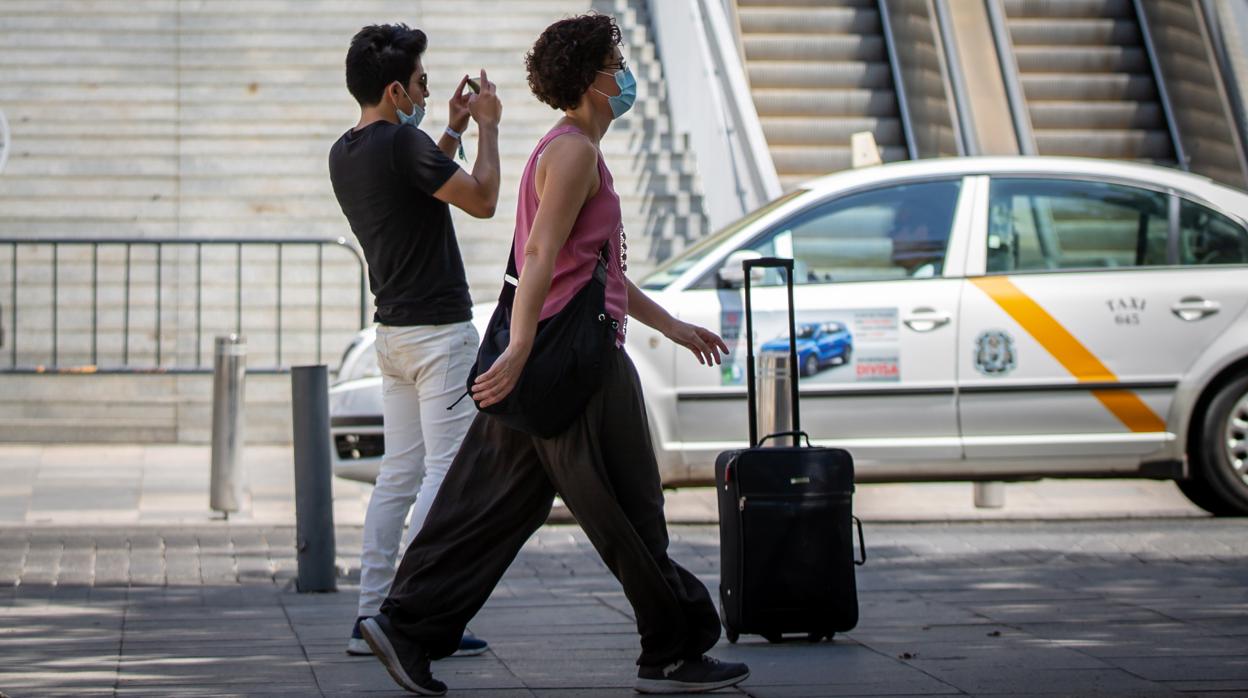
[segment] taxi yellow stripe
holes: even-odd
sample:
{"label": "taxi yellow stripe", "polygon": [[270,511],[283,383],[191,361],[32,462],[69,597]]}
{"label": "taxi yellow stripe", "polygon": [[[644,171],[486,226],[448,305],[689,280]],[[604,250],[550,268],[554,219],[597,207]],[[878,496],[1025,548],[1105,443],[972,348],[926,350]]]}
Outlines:
{"label": "taxi yellow stripe", "polygon": [[1153,411],[1136,393],[1129,390],[1093,390],[1093,394],[1101,403],[1133,432],[1163,432],[1167,429],[1164,420]]}
{"label": "taxi yellow stripe", "polygon": [[[972,279],[973,283],[983,291],[1040,344],[1080,382],[1116,382],[1118,377],[1051,315],[1007,278],[998,276]],[[1092,391],[1093,395],[1132,432],[1150,432],[1165,431],[1165,422],[1133,391],[1125,390],[1102,389]]]}

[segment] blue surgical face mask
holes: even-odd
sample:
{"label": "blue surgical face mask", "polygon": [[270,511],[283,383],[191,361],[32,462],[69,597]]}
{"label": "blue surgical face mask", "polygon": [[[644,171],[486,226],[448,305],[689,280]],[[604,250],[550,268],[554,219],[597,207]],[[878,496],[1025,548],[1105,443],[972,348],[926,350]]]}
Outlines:
{"label": "blue surgical face mask", "polygon": [[400,84],[400,87],[413,106],[412,113],[408,114],[404,112],[396,107],[396,113],[399,119],[401,125],[410,125],[417,128],[425,115],[425,109],[415,102]]}
{"label": "blue surgical face mask", "polygon": [[[618,118],[630,110],[634,104],[636,97],[636,81],[630,69],[624,68],[613,73],[617,86],[620,91],[618,95],[611,96],[594,88],[600,94],[607,97],[614,118]],[[606,71],[597,71],[603,74],[613,74]]]}

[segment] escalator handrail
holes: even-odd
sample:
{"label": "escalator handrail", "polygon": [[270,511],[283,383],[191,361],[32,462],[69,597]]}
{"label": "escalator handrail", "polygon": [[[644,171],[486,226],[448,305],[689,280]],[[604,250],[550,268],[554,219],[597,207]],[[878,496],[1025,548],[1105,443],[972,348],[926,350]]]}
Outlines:
{"label": "escalator handrail", "polygon": [[945,70],[946,86],[946,93],[952,96],[954,105],[952,116],[958,152],[961,156],[980,155],[974,124],[974,114],[967,100],[967,82],[957,55],[949,41],[954,37],[945,0],[930,0],[936,23],[936,37],[939,42]]}
{"label": "escalator handrail", "polygon": [[1024,155],[1037,155],[1038,151],[1025,96],[1022,87],[1012,42],[1006,23],[1004,10],[999,0],[984,0],[1010,109],[1020,153]]}
{"label": "escalator handrail", "polygon": [[885,45],[898,104],[899,116],[906,145],[909,159],[916,160],[920,157],[913,129],[913,124],[891,23],[888,5],[888,0],[878,0],[878,10],[883,38]]}
{"label": "escalator handrail", "polygon": [[1184,171],[1190,171],[1190,162],[1183,145],[1176,118],[1174,109],[1161,68],[1148,19],[1142,0],[1133,0],[1133,5],[1142,40],[1154,79],[1159,101],[1171,138],[1178,167]]}

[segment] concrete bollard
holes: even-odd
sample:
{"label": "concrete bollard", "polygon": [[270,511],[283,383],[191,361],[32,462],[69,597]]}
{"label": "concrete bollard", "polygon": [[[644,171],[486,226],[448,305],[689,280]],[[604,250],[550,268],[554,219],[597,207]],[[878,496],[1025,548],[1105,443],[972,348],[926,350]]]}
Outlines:
{"label": "concrete bollard", "polygon": [[328,374],[326,365],[293,367],[291,372],[296,511],[297,585],[299,593],[336,591],[336,551],[333,512],[328,395]]}
{"label": "concrete bollard", "polygon": [[224,513],[228,520],[229,513],[239,511],[242,496],[242,477],[240,467],[243,445],[245,382],[246,362],[246,340],[238,334],[215,337],[212,424],[210,499],[210,509]]}
{"label": "concrete bollard", "polygon": [[974,503],[976,508],[1003,508],[1005,504],[1005,483],[1001,482],[974,482]]}

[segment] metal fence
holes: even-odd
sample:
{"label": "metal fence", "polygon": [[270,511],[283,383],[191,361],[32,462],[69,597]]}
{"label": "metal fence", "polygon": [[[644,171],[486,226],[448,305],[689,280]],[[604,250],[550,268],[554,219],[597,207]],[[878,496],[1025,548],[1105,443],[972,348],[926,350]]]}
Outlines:
{"label": "metal fence", "polygon": [[[0,264],[7,260],[8,293],[0,299],[0,327],[0,356],[8,355],[0,373],[211,373],[213,335],[231,332],[249,336],[249,372],[287,372],[292,359],[322,363],[326,335],[343,341],[368,324],[370,307],[365,260],[359,250],[342,238],[0,238]],[[327,297],[327,267],[331,273]],[[0,289],[6,275],[0,270]]]}

